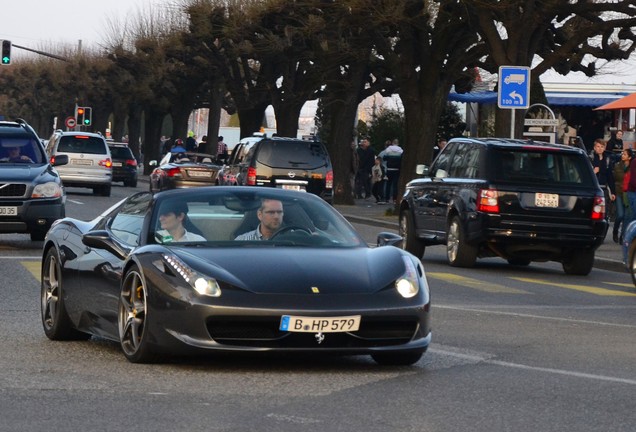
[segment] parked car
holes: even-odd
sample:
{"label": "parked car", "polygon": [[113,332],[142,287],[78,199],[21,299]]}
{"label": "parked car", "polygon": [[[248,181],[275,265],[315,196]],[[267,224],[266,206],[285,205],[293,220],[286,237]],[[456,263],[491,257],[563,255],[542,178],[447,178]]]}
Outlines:
{"label": "parked car", "polygon": [[622,241],[623,262],[625,263],[627,269],[631,276],[632,281],[636,288],[636,221],[633,221],[626,227]]}
{"label": "parked car", "polygon": [[331,204],[333,196],[333,170],[328,151],[320,141],[275,137],[258,136],[245,138],[234,148],[227,164],[221,170],[219,174],[219,183],[223,185],[258,186],[263,186],[310,192],[321,197]]}
{"label": "parked car", "polygon": [[151,161],[149,166],[156,166],[151,173],[149,177],[150,183],[150,191],[155,192],[168,189],[181,188],[185,188],[218,185],[217,175],[221,167],[213,162],[214,156],[209,154],[192,152],[172,152],[166,154],[159,163],[158,167],[156,161]]}
{"label": "parked car", "polygon": [[[45,334],[52,340],[89,339],[92,334],[118,342],[129,362],[155,361],[164,355],[202,352],[269,352],[356,355],[369,355],[380,364],[413,364],[419,360],[431,341],[429,286],[420,260],[395,246],[371,247],[334,208],[313,194],[269,188],[221,186],[170,190],[154,194],[145,191],[126,198],[90,222],[67,218],[52,226],[43,249],[41,297],[41,316]],[[259,227],[259,218],[276,219],[276,231],[266,240],[243,240],[237,237]]]}
{"label": "parked car", "polygon": [[498,256],[515,265],[527,265],[533,261],[560,261],[567,274],[587,275],[592,269],[595,251],[604,240],[608,228],[605,199],[585,152],[575,147],[521,140],[486,138],[480,139],[458,138],[450,141],[430,167],[423,167],[423,177],[409,182],[399,208],[399,231],[404,238],[403,247],[417,256],[422,257],[428,245],[446,244],[448,262],[453,266],[468,267],[474,265],[476,258]]}
{"label": "parked car", "polygon": [[68,165],[62,166],[58,170],[65,187],[80,187],[93,189],[93,193],[105,196],[110,196],[112,183],[112,160],[109,148],[103,136],[99,134],[79,131],[68,131],[56,130],[49,139],[47,145],[47,153],[52,160],[61,155],[67,155],[69,160]]}
{"label": "parked car", "polygon": [[137,187],[138,169],[138,163],[127,143],[120,143],[109,141],[107,142],[112,158],[112,182],[123,182],[125,186],[133,187]]}
{"label": "parked car", "polygon": [[64,217],[66,195],[59,175],[55,168],[68,163],[68,157],[63,155],[50,162],[36,133],[24,120],[13,121],[0,121],[0,233],[29,233],[32,241],[42,241],[53,222]]}

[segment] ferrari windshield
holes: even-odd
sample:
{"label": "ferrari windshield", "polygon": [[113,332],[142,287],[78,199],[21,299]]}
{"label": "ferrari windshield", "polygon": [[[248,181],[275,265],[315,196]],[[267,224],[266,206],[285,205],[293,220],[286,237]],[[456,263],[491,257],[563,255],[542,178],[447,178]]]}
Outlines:
{"label": "ferrari windshield", "polygon": [[203,192],[190,191],[165,194],[155,204],[151,223],[152,231],[148,241],[154,243],[197,246],[203,244],[226,247],[274,246],[351,247],[366,245],[361,238],[339,213],[321,199],[305,193],[263,188],[214,187]]}

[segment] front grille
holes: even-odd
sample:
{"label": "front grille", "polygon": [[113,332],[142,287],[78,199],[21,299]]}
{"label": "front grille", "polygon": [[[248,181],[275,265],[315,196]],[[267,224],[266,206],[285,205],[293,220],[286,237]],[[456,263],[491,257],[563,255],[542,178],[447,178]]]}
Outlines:
{"label": "front grille", "polygon": [[326,333],[323,342],[318,345],[315,333],[294,333],[279,331],[280,318],[274,317],[215,317],[208,320],[207,327],[210,336],[217,342],[225,345],[282,348],[361,348],[397,345],[406,343],[412,339],[418,328],[417,320],[413,318],[389,317],[363,317],[358,331],[350,333]]}
{"label": "front grille", "polygon": [[0,197],[24,197],[26,193],[26,188],[27,188],[26,184],[1,183],[0,186]]}

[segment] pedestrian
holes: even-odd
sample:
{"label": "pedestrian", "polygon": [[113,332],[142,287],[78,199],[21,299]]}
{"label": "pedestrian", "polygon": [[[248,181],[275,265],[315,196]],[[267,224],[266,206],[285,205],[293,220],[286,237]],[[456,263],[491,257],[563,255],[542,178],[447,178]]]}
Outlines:
{"label": "pedestrian", "polygon": [[220,164],[224,164],[227,162],[228,156],[228,148],[226,144],[224,142],[224,137],[222,136],[218,136],[218,138],[216,152],[217,163]]}
{"label": "pedestrian", "polygon": [[189,131],[185,142],[185,147],[188,152],[195,152],[197,151],[197,147],[198,145],[196,140],[196,136],[193,131]]}
{"label": "pedestrian", "polygon": [[173,143],[170,137],[164,137],[166,138],[162,141],[162,145],[161,150],[162,156],[170,152]]}
{"label": "pedestrian", "polygon": [[398,139],[394,139],[391,144],[391,145],[384,149],[379,155],[384,161],[386,165],[386,172],[387,180],[385,184],[385,191],[384,195],[387,201],[397,204],[398,187],[401,165],[403,150],[399,145]]}
{"label": "pedestrian", "polygon": [[611,210],[611,203],[616,199],[615,190],[615,182],[613,176],[613,162],[611,153],[606,151],[606,145],[603,139],[597,138],[594,143],[592,158],[592,165],[600,186],[603,190],[605,195],[606,216],[609,220],[609,214]]}
{"label": "pedestrian", "polygon": [[441,152],[446,145],[447,144],[447,140],[442,138],[443,139],[440,139],[435,147],[434,146],[433,153],[433,160],[436,158],[439,153],[440,152]]}
{"label": "pedestrian", "polygon": [[371,179],[372,175],[371,171],[375,163],[375,154],[373,150],[370,146],[369,140],[365,138],[361,140],[357,150],[359,161],[359,166],[356,177],[356,198],[363,198],[366,200],[370,199],[371,195]]}
{"label": "pedestrian", "polygon": [[614,212],[615,216],[613,228],[613,241],[618,244],[624,230],[625,224],[621,230],[621,223],[630,218],[630,216],[625,214],[630,211],[626,192],[629,179],[629,170],[633,155],[632,149],[626,148],[621,153],[621,161],[614,164],[613,173],[615,184],[616,199],[614,201]]}
{"label": "pedestrian", "polygon": [[355,139],[351,143],[351,150],[352,156],[351,154],[350,176],[350,180],[351,192],[354,198],[356,197],[357,185],[356,179],[357,177],[357,173],[359,169],[359,158],[357,152],[357,145]]}
{"label": "pedestrian", "polygon": [[207,135],[204,135],[201,140],[201,142],[199,142],[197,148],[199,152],[204,153],[210,153],[210,152],[208,148],[207,137]]}
{"label": "pedestrian", "polygon": [[375,163],[372,169],[372,193],[375,198],[377,204],[385,204],[384,191],[384,179],[385,175],[381,157],[375,157]]}
{"label": "pedestrian", "polygon": [[609,152],[621,152],[623,149],[623,130],[618,130],[613,134],[612,134],[606,145],[606,150]]}

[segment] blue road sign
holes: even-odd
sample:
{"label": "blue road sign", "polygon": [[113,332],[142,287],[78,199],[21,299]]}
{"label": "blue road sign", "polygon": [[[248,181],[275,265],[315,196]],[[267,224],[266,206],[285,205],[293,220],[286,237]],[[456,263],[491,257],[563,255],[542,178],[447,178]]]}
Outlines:
{"label": "blue road sign", "polygon": [[529,108],[530,90],[530,68],[523,66],[499,66],[498,93],[498,107],[506,109],[525,109]]}

